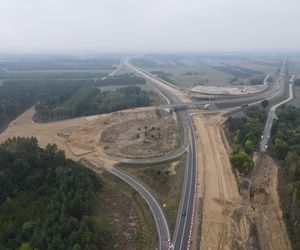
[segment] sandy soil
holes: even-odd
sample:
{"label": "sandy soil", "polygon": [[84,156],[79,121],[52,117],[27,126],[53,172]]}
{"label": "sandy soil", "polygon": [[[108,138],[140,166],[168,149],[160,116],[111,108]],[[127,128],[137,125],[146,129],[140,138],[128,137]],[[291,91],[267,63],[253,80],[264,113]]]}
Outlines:
{"label": "sandy soil", "polygon": [[115,156],[139,158],[148,158],[160,155],[173,149],[176,144],[176,123],[172,115],[168,116],[157,116],[156,111],[151,111],[147,112],[140,112],[135,114],[135,116],[131,115],[119,123],[110,126],[102,132],[100,143],[107,154]]}
{"label": "sandy soil", "polygon": [[278,167],[271,157],[267,155],[261,155],[257,157],[256,165],[257,163],[255,174],[252,178],[254,186],[254,194],[251,201],[254,208],[257,214],[259,240],[261,249],[278,250],[292,250],[286,229],[277,191]]}
{"label": "sandy soil", "polygon": [[153,111],[153,108],[143,108],[126,110],[109,114],[98,115],[94,116],[77,118],[54,122],[37,124],[31,120],[34,114],[34,108],[29,109],[12,122],[4,132],[0,134],[0,143],[11,137],[29,137],[33,136],[37,138],[41,147],[45,147],[48,143],[55,143],[59,149],[64,150],[67,157],[77,161],[83,158],[100,168],[110,166],[118,162],[119,159],[109,156],[104,152],[103,148],[98,145],[102,132],[109,126],[137,113],[148,111]]}
{"label": "sandy soil", "polygon": [[197,132],[198,156],[198,185],[197,200],[203,199],[203,213],[204,213],[201,230],[202,234],[201,241],[201,249],[232,249],[230,239],[231,239],[230,230],[228,230],[231,218],[230,212],[233,205],[241,199],[239,195],[236,181],[231,169],[229,158],[222,140],[222,136],[220,132],[220,127],[223,121],[222,116],[210,116],[198,115],[193,117]]}
{"label": "sandy soil", "polygon": [[197,93],[205,94],[210,95],[243,95],[256,93],[264,91],[267,87],[266,85],[256,85],[254,86],[241,86],[231,87],[215,86],[197,86],[191,89],[192,92]]}
{"label": "sandy soil", "polygon": [[199,249],[199,243],[202,249],[235,249],[252,250],[256,249],[281,250],[290,250],[291,246],[287,235],[277,192],[277,167],[273,160],[267,155],[256,155],[254,160],[256,166],[253,174],[250,179],[238,175],[237,180],[233,173],[228,155],[230,149],[225,137],[223,126],[224,119],[220,115],[208,116],[201,114],[193,117],[194,124],[197,132],[198,158],[196,218],[194,225],[192,249]]}

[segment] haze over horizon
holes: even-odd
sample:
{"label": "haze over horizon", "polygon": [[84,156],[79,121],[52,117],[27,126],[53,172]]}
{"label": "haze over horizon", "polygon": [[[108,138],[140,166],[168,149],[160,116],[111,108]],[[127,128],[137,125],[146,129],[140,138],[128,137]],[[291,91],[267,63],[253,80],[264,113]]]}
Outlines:
{"label": "haze over horizon", "polygon": [[0,32],[1,36],[0,53],[23,52],[27,53],[48,52],[184,52],[223,50],[237,51],[242,50],[300,50],[300,34],[297,30],[296,24],[300,23],[300,16],[298,12],[300,6],[300,2],[296,0],[251,0],[201,0],[103,0],[99,1],[93,0],[86,1],[82,0],[0,0]]}

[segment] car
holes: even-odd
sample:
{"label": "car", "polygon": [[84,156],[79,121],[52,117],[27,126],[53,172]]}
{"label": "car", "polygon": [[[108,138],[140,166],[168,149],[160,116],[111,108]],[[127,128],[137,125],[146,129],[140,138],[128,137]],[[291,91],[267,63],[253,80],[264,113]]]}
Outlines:
{"label": "car", "polygon": [[265,145],[265,150],[269,149],[268,148],[268,145]]}
{"label": "car", "polygon": [[185,209],[182,213],[182,216],[185,217],[186,215],[186,211]]}
{"label": "car", "polygon": [[264,135],[261,135],[261,139],[265,138],[264,137]]}

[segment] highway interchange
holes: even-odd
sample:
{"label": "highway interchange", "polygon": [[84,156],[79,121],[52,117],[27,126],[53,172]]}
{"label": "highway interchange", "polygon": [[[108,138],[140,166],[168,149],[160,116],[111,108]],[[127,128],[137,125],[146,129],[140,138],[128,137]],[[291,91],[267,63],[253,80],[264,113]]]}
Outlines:
{"label": "highway interchange", "polygon": [[[162,80],[148,72],[133,65],[127,58],[126,60],[122,60],[119,67],[127,67],[138,75],[146,79],[148,84],[155,88],[167,101],[168,104],[163,108],[176,107],[185,107],[176,111],[179,122],[183,128],[184,132],[184,141],[182,147],[173,152],[156,158],[131,160],[127,159],[122,161],[126,163],[139,164],[151,164],[168,161],[174,159],[187,152],[187,159],[184,180],[175,229],[172,240],[169,230],[168,224],[162,209],[151,193],[136,180],[120,170],[115,168],[108,169],[111,173],[117,176],[126,182],[139,192],[147,202],[154,216],[158,230],[159,236],[159,249],[189,249],[191,241],[190,236],[192,228],[194,213],[196,182],[197,162],[195,133],[193,125],[186,107],[190,105],[195,105],[195,102],[187,103],[183,103],[179,98],[166,88],[162,87],[164,83],[171,87],[176,87]],[[245,96],[244,98],[235,98],[228,100],[205,101],[197,102],[197,104],[216,103],[234,103],[243,102],[250,106],[259,104],[264,99],[272,100],[284,94],[286,60],[284,60],[278,80],[273,83],[267,91],[254,95]],[[269,112],[263,137],[260,146],[261,151],[265,152],[268,141],[271,128],[275,114],[276,108],[284,103],[290,101],[293,97],[292,82],[289,87],[289,96],[286,100],[271,107]],[[240,105],[233,108],[224,109],[226,113],[242,108]]]}

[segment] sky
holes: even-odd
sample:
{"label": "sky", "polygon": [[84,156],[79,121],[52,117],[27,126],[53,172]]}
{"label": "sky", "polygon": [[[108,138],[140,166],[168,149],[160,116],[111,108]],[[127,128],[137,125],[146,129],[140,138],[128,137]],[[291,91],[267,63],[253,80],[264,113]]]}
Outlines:
{"label": "sky", "polygon": [[189,52],[222,51],[265,50],[300,50],[300,0],[294,0],[0,0],[0,53],[19,52],[33,53],[44,52],[130,52]]}

